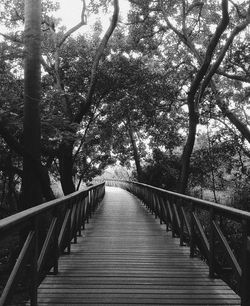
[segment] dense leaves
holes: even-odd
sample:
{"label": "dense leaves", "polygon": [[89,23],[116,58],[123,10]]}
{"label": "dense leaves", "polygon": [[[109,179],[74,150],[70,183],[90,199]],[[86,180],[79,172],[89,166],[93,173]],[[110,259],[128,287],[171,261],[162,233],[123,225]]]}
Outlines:
{"label": "dense leaves", "polygon": [[[174,190],[181,184],[187,184],[187,192],[193,192],[198,189],[211,190],[214,196],[212,200],[218,200],[218,194],[232,189],[245,190],[245,184],[248,180],[249,136],[249,64],[248,1],[235,2],[223,1],[177,1],[161,0],[153,1],[131,0],[127,23],[119,22],[103,53],[95,73],[94,89],[88,99],[93,73],[93,63],[104,33],[100,17],[96,22],[91,33],[67,36],[66,30],[53,15],[59,4],[52,1],[43,1],[42,16],[42,97],[40,108],[41,124],[42,164],[56,180],[62,180],[63,165],[69,160],[69,170],[67,177],[71,176],[71,187],[63,190],[71,191],[100,174],[109,165],[121,165],[133,170],[135,178],[151,184]],[[11,175],[8,169],[1,169],[2,180],[6,190],[8,178],[12,180],[15,191],[21,189],[19,184],[23,169],[20,154],[6,139],[6,130],[18,143],[22,144],[23,98],[23,21],[23,1],[5,0],[1,4],[1,22],[6,28],[0,46],[0,99],[1,103],[0,122],[2,127],[1,156],[11,161]],[[86,14],[111,14],[113,10],[113,1],[90,1]],[[228,2],[229,21],[226,27],[218,37],[216,44],[212,46],[217,27],[226,11],[224,5]],[[233,38],[214,72],[209,76],[231,36]],[[186,162],[186,178],[191,178],[185,183],[181,177]],[[208,64],[204,64],[210,51],[211,55]],[[242,29],[232,36],[239,25]],[[87,20],[82,20],[82,28]],[[189,153],[184,152],[189,145]],[[195,83],[200,74],[199,82]]]}

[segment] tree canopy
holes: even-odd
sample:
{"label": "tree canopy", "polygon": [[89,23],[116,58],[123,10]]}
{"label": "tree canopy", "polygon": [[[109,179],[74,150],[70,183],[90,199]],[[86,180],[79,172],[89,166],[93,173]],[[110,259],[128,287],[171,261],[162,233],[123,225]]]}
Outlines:
{"label": "tree canopy", "polygon": [[[66,29],[54,15],[60,4],[49,0],[41,1],[41,11],[37,11],[39,16],[40,46],[39,62],[36,58],[39,87],[33,87],[34,73],[30,80],[24,70],[33,65],[27,63],[27,27],[28,19],[25,14],[30,1],[3,0],[0,6],[1,39],[0,44],[0,109],[1,195],[0,212],[4,215],[22,208],[21,201],[25,191],[25,182],[36,182],[41,191],[40,200],[36,201],[31,194],[28,206],[55,197],[52,181],[60,184],[64,194],[71,193],[95,177],[104,173],[106,168],[113,165],[116,173],[118,164],[128,170],[133,179],[165,188],[204,197],[206,191],[211,192],[213,201],[221,201],[219,196],[230,188],[234,190],[231,197],[240,198],[248,188],[249,175],[248,166],[250,134],[249,119],[250,76],[249,71],[249,39],[250,1],[211,0],[207,1],[129,0],[128,17],[119,11],[119,0],[83,2],[79,22],[70,29]],[[27,88],[32,88],[37,92],[38,112],[27,120],[31,104],[27,101]],[[97,18],[90,32],[77,31],[84,28],[93,14]],[[104,31],[100,16],[104,13],[110,16],[110,26]],[[27,164],[32,176],[27,176]],[[36,123],[38,133],[34,135]],[[31,135],[37,143],[32,141]],[[32,35],[31,42],[35,41]]]}

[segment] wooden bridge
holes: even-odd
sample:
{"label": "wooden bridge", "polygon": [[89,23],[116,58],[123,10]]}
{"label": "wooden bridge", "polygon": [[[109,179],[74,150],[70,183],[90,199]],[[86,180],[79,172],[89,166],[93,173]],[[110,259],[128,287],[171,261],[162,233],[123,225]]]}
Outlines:
{"label": "wooden bridge", "polygon": [[[29,224],[25,241],[1,296],[0,305],[10,305],[21,276],[26,273],[32,281],[28,284],[29,292],[29,300],[25,305],[180,305],[249,305],[249,256],[248,245],[249,241],[248,228],[250,214],[242,211],[181,195],[138,183],[112,181],[105,184],[118,187],[106,187],[106,192],[104,197],[104,184],[99,184],[86,190],[40,206],[0,221],[0,234],[5,237]],[[49,219],[47,235],[39,249],[39,220],[44,213]],[[240,255],[234,247],[231,238],[235,239],[232,233],[225,233],[227,222],[237,230],[236,244],[240,242]],[[230,287],[234,288],[237,294]]]}

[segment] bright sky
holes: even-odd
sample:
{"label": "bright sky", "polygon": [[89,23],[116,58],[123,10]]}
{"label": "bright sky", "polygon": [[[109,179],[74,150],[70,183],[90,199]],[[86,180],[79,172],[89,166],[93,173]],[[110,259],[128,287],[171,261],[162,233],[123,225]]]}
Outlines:
{"label": "bright sky", "polygon": [[[62,20],[61,24],[66,26],[67,28],[68,29],[77,24],[80,20],[81,16],[82,4],[82,0],[58,0],[58,3],[59,1],[61,7],[59,11],[57,12],[57,16],[62,19]],[[129,9],[129,4],[128,0],[120,0],[119,2],[120,10],[120,14],[124,15],[125,16]],[[104,15],[100,16],[103,21],[104,25],[104,28],[109,25],[109,18],[112,16],[107,16]],[[94,21],[89,20],[88,22],[89,24]],[[88,2],[93,0],[90,0],[85,2],[88,4]]]}

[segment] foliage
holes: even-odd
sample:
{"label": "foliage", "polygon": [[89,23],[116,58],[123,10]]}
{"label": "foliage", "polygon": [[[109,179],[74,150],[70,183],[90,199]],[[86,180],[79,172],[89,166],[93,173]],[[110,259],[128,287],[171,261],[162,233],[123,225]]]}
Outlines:
{"label": "foliage", "polygon": [[176,155],[169,156],[168,154],[164,153],[158,149],[154,149],[152,156],[152,159],[147,160],[147,164],[143,167],[143,178],[145,183],[165,189],[175,191],[177,186],[177,181],[178,173],[180,165],[178,163],[178,156]]}
{"label": "foliage", "polygon": [[[190,87],[201,65],[198,54],[203,58],[211,40],[214,30],[221,19],[221,4],[217,1],[131,1],[131,8],[128,18],[128,24],[120,23],[102,56],[97,75],[91,106],[80,124],[74,121],[87,96],[91,78],[91,67],[102,36],[102,26],[99,18],[96,22],[91,33],[68,37],[61,45],[56,44],[63,39],[66,32],[52,15],[59,5],[52,1],[43,1],[43,40],[42,44],[43,64],[41,116],[42,134],[42,162],[56,179],[60,179],[60,150],[62,142],[69,144],[73,143],[73,176],[76,185],[81,181],[87,181],[99,174],[109,165],[119,164],[134,168],[137,163],[141,166],[145,182],[175,189],[181,166],[181,153],[185,147],[189,128],[189,114],[187,100]],[[249,122],[248,108],[249,100],[249,34],[245,29],[232,43],[212,80],[218,85],[217,96],[212,86],[208,86],[198,104],[199,129],[203,134],[205,128],[209,125],[209,136],[204,134],[198,137],[191,159],[190,178],[189,187],[224,191],[230,188],[244,190],[248,180],[247,167],[248,169],[246,137],[234,122],[239,122],[246,126]],[[23,48],[22,41],[23,1],[5,0],[1,4],[1,23],[11,29],[0,45],[0,77],[1,121],[12,135],[21,143],[22,139],[23,97]],[[230,22],[214,51],[210,69],[235,26],[245,20],[248,2],[244,1],[236,6],[229,4]],[[111,1],[91,1],[87,14],[109,12]],[[20,179],[22,168],[21,158],[14,154],[12,160],[15,176],[13,184]],[[3,140],[1,144],[1,154],[4,160],[11,151]],[[223,101],[223,108],[217,104],[218,99]],[[9,176],[3,171],[3,180]]]}

